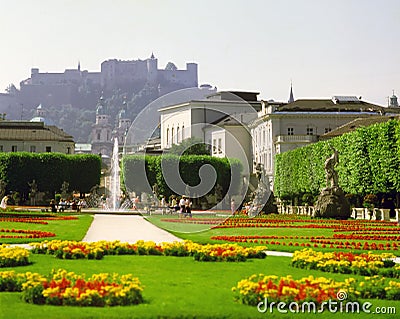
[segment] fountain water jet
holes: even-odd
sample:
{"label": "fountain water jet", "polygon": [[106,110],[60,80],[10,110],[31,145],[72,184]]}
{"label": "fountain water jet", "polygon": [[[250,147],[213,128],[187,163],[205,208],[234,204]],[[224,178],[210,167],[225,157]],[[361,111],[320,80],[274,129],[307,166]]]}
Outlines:
{"label": "fountain water jet", "polygon": [[114,144],[111,162],[111,188],[110,186],[111,194],[111,201],[109,209],[116,210],[120,208],[120,175],[119,158],[118,151],[119,153],[118,140],[116,137],[114,140]]}

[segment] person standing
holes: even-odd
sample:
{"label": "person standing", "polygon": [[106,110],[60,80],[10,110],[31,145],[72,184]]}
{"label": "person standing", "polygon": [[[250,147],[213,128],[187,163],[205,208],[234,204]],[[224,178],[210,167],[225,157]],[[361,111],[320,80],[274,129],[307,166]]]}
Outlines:
{"label": "person standing", "polygon": [[185,202],[185,216],[189,216],[191,219],[192,215],[191,210],[192,203],[190,199],[191,198],[187,198]]}
{"label": "person standing", "polygon": [[179,203],[180,209],[180,216],[184,216],[185,212],[186,212],[185,209],[185,205],[186,203],[185,198],[186,197],[182,196]]}
{"label": "person standing", "polygon": [[50,202],[51,212],[53,213],[57,213],[57,207],[56,203],[54,199],[53,198]]}

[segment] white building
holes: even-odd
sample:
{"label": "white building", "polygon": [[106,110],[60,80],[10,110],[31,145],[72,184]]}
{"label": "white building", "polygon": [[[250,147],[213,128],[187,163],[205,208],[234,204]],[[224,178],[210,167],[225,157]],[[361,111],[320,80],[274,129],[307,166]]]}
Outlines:
{"label": "white building", "polygon": [[220,157],[235,158],[240,160],[243,166],[243,170],[242,172],[243,176],[248,176],[252,171],[252,142],[251,133],[247,126],[247,123],[255,119],[255,114],[251,113],[239,114],[239,118],[227,115],[223,119],[209,125],[204,128],[205,134],[205,140],[208,141],[211,149],[211,155],[215,157]]}
{"label": "white building", "polygon": [[376,105],[363,101],[353,96],[335,96],[331,99],[301,99],[291,102],[279,105],[275,103],[262,102],[262,109],[258,114],[258,118],[250,124],[253,147],[252,146],[254,163],[259,163],[263,165],[266,174],[272,183],[274,174],[274,155],[313,143],[318,141],[320,136],[325,134],[341,126],[358,118],[366,118],[378,115],[384,116],[399,113],[400,108],[389,108]]}
{"label": "white building", "polygon": [[206,138],[206,133],[204,128],[211,123],[215,123],[229,115],[235,116],[240,118],[241,114],[253,113],[255,117],[257,113],[261,108],[261,102],[256,100],[258,93],[250,92],[219,92],[209,96],[203,100],[194,100],[187,102],[161,108],[159,111],[161,115],[161,149],[169,149],[174,144],[178,144],[183,140],[192,137],[200,138],[204,143],[211,145],[212,141]]}

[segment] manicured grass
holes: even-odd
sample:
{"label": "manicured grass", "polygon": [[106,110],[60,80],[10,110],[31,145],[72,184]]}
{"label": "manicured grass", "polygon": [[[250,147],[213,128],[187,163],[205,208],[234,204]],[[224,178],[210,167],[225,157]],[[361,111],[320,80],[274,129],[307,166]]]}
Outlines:
{"label": "manicured grass", "polygon": [[[44,306],[27,304],[20,299],[20,293],[0,293],[0,318],[41,318],[182,318],[266,318],[308,318],[310,314],[283,315],[276,312],[260,314],[255,307],[240,304],[234,301],[231,289],[240,280],[258,273],[272,274],[281,276],[291,274],[295,279],[311,275],[329,277],[339,280],[344,280],[349,275],[323,273],[315,270],[306,270],[290,267],[290,258],[284,257],[268,257],[263,260],[251,260],[240,263],[218,263],[196,262],[190,257],[138,256],[105,256],[102,261],[88,260],[60,260],[48,255],[31,255],[32,265],[12,268],[18,272],[32,271],[47,274],[53,269],[63,268],[67,270],[89,275],[101,272],[116,272],[120,274],[131,273],[138,277],[145,287],[143,294],[146,303],[136,306],[101,308],[91,308]],[[366,314],[353,315],[349,314],[331,314],[326,312],[317,317],[324,318],[365,318]],[[380,306],[394,306],[400,309],[400,301],[391,301],[371,300],[373,307]],[[390,316],[385,314],[384,318],[397,318],[396,315]]]}
{"label": "manicured grass", "polygon": [[[210,229],[214,225],[189,223],[184,223],[190,219],[184,217],[180,217],[176,214],[173,215],[155,215],[145,216],[146,219],[155,225],[168,231],[175,233],[196,233],[206,231]],[[206,218],[212,220],[223,220],[227,217],[221,217],[213,215],[202,216],[200,215],[193,215],[193,220],[200,220]]]}
{"label": "manicured grass", "polygon": [[[240,243],[240,245],[249,246],[260,245],[266,245],[269,250],[292,252],[305,248],[300,246],[301,244],[310,244],[312,249],[326,252],[331,251],[350,251],[358,253],[363,253],[368,252],[365,250],[345,249],[329,248],[329,245],[325,248],[320,247],[314,248],[309,238],[300,238],[302,237],[315,237],[319,236],[332,237],[335,233],[333,229],[325,228],[299,228],[295,225],[304,225],[308,222],[301,223],[297,223],[292,226],[287,228],[271,227],[216,228],[212,229],[212,225],[202,225],[204,230],[200,231],[201,225],[190,225],[193,226],[199,226],[199,231],[187,231],[190,224],[182,223],[173,223],[162,221],[167,217],[157,215],[153,215],[147,218],[151,222],[160,227],[168,230],[173,229],[172,233],[181,238],[204,244],[209,243],[222,243],[226,241],[210,239],[214,236],[253,236],[257,235],[268,236],[298,236],[299,238],[295,239],[290,238],[280,239],[264,239],[262,244],[259,239],[257,243]],[[375,253],[390,252],[400,257],[400,250],[374,250]],[[355,240],[363,244],[367,241],[370,245],[372,242],[386,244],[388,241],[360,240]],[[382,226],[377,225],[376,235]],[[341,234],[351,234],[351,232],[341,232]],[[348,241],[345,239],[336,239],[339,241]],[[270,244],[272,240],[276,244]],[[265,244],[265,240],[270,242]],[[299,246],[294,246],[297,242]],[[293,246],[289,246],[291,242]],[[209,216],[210,219],[214,218]],[[347,240],[350,242],[353,240]]]}
{"label": "manicured grass", "polygon": [[[0,228],[9,229],[37,230],[56,233],[56,237],[40,238],[0,238],[0,243],[14,244],[36,242],[38,241],[58,239],[63,240],[81,240],[85,235],[93,219],[93,215],[72,215],[79,218],[75,220],[49,220],[47,225],[17,222],[10,222],[0,221]],[[0,233],[7,235],[13,235],[13,233]],[[33,216],[37,216],[40,214],[33,214]],[[63,216],[68,216],[68,214],[64,214]]]}

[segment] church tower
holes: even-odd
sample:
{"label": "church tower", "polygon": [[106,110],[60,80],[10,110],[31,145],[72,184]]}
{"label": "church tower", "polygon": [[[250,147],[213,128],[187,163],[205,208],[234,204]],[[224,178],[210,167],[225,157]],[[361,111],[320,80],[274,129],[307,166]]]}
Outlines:
{"label": "church tower", "polygon": [[110,123],[110,116],[107,108],[105,104],[103,96],[101,96],[97,104],[96,111],[96,122],[93,126],[91,137],[92,151],[93,154],[99,154],[107,156],[111,156],[112,153],[113,143],[111,139],[112,127]]}
{"label": "church tower", "polygon": [[399,107],[399,106],[398,102],[397,97],[394,93],[394,89],[393,92],[392,96],[388,99],[390,99],[389,103],[389,107]]}
{"label": "church tower", "polygon": [[293,92],[292,83],[291,81],[290,92],[288,102],[289,103],[293,103],[294,101],[294,97]]}
{"label": "church tower", "polygon": [[132,123],[132,122],[127,116],[127,103],[125,98],[121,109],[118,114],[117,119],[117,125],[114,130],[113,133],[113,138],[117,137],[119,145],[124,145],[126,136]]}

